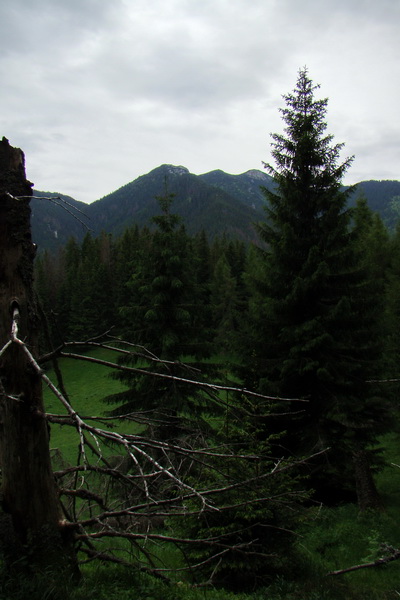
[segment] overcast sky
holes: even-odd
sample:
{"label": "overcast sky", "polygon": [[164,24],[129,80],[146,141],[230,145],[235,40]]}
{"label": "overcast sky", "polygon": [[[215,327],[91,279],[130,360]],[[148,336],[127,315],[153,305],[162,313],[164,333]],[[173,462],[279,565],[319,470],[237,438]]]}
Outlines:
{"label": "overcast sky", "polygon": [[300,67],[307,66],[312,81],[321,85],[318,97],[328,97],[327,132],[334,134],[336,143],[345,142],[344,158],[354,154],[356,158],[344,182],[351,183],[369,179],[400,179],[400,34],[400,0],[375,0],[3,0],[0,5],[0,134],[25,152],[27,175],[39,190],[64,193],[87,203],[97,199],[164,163],[183,165],[196,174],[218,169],[234,174],[262,168],[262,161],[270,161],[270,133],[282,131],[283,125],[278,108],[284,105],[281,95],[293,91]]}

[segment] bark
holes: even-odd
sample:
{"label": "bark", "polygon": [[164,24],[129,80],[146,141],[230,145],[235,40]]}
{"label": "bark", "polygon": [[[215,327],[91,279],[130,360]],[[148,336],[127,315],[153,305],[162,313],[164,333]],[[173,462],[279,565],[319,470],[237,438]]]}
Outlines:
{"label": "bark", "polygon": [[369,509],[376,510],[382,510],[383,506],[372,475],[367,453],[364,449],[353,453],[353,459],[358,505],[361,511],[364,511]]}
{"label": "bark", "polygon": [[[2,552],[9,570],[20,564],[28,565],[32,572],[54,571],[58,573],[77,574],[72,537],[64,535],[61,507],[50,462],[48,425],[42,416],[44,412],[41,377],[32,368],[22,346],[12,342],[0,356],[0,461],[2,472],[0,534]],[[33,287],[33,265],[35,250],[31,237],[29,204],[32,184],[25,178],[24,156],[21,150],[10,146],[4,137],[0,143],[0,350],[9,342],[14,308],[19,311],[18,338],[26,344],[33,356],[38,356],[38,338],[40,325]]]}

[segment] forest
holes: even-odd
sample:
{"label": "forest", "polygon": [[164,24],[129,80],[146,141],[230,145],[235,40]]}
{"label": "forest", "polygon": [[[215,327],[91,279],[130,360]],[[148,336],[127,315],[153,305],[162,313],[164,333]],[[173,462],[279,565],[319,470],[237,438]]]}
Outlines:
{"label": "forest", "polygon": [[[204,231],[190,236],[174,210],[174,193],[167,181],[157,197],[159,211],[146,226],[131,226],[120,235],[86,233],[82,242],[72,237],[60,251],[37,253],[34,265],[34,286],[40,305],[40,330],[37,361],[41,377],[56,376],[59,397],[68,413],[46,412],[51,442],[69,426],[76,432],[77,461],[72,465],[67,448],[52,457],[68,538],[68,549],[82,565],[96,560],[130,575],[117,575],[127,586],[118,590],[118,598],[201,598],[273,599],[397,598],[395,562],[400,556],[396,510],[381,491],[383,478],[395,480],[388,470],[398,450],[400,227],[388,230],[378,213],[371,210],[361,195],[351,208],[347,202],[354,189],[341,187],[342,177],[351,166],[352,156],[341,162],[342,147],[326,131],[327,99],[316,99],[317,88],[304,68],[281,110],[285,133],[272,135],[272,164],[264,165],[276,185],[265,190],[265,220],[257,224],[258,242],[251,244],[225,235],[209,239]],[[61,369],[70,360],[78,379],[107,366],[107,392],[96,405],[99,414],[87,416],[85,405],[76,410]],[[112,597],[104,580],[92,597],[86,588],[85,598]],[[15,551],[3,560],[10,574],[16,565]],[[64,598],[54,585],[46,597]],[[9,579],[3,587],[19,598]],[[3,404],[12,397],[2,386]],[[38,564],[27,559],[26,573]],[[359,543],[358,554],[346,552]],[[368,571],[365,582],[357,576]],[[67,591],[73,599],[79,591]]]}

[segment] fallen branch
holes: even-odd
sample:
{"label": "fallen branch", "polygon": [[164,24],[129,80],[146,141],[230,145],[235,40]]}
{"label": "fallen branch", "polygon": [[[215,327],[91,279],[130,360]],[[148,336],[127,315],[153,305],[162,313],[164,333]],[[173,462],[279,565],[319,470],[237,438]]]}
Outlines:
{"label": "fallen branch", "polygon": [[392,553],[387,556],[383,557],[371,562],[365,563],[334,571],[327,573],[327,576],[333,576],[340,575],[359,570],[369,568],[378,567],[387,564],[396,560],[400,559],[400,550],[386,545],[384,545],[383,549]]}

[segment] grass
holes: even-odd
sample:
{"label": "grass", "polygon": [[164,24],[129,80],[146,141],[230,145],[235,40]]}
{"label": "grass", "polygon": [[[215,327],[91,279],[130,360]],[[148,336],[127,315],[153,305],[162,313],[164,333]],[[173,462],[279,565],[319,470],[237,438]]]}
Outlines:
{"label": "grass", "polygon": [[[109,568],[102,567],[93,569],[85,574],[85,578],[82,585],[72,594],[71,600],[260,600],[249,594],[236,594],[221,590],[217,590],[209,588],[194,588],[181,581],[167,585],[145,574],[125,570],[113,567]],[[273,600],[268,595],[268,600]]]}
{"label": "grass", "polygon": [[356,505],[349,504],[332,508],[321,507],[309,511],[309,519],[299,531],[298,549],[303,559],[313,586],[320,585],[329,598],[336,599],[342,597],[348,600],[392,600],[400,597],[400,560],[377,567],[362,569],[339,576],[327,576],[328,572],[374,561],[385,555],[384,545],[400,549],[400,469],[395,465],[400,463],[400,435],[394,432],[383,437],[381,441],[386,466],[376,476],[376,484],[384,505],[384,510],[361,513]]}
{"label": "grass", "polygon": [[400,540],[400,525],[397,514],[392,514],[388,512],[360,514],[356,505],[345,505],[334,508],[324,508],[298,532],[299,536],[298,546],[311,580],[320,582],[326,588],[340,589],[340,587],[348,588],[346,598],[364,598],[382,600],[386,598],[395,598],[400,591],[399,564],[394,562],[381,567],[364,569],[338,576],[327,576],[329,572],[359,564],[371,562],[382,556],[382,544],[388,544],[398,548]]}
{"label": "grass", "polygon": [[376,479],[377,486],[383,501],[384,505],[388,511],[397,510],[400,505],[400,434],[396,432],[392,432],[382,437],[381,442],[384,452],[384,457],[386,462],[386,466],[381,472],[377,474]]}
{"label": "grass", "polygon": [[[63,358],[59,361],[64,383],[70,402],[78,414],[82,416],[104,416],[109,408],[102,400],[107,396],[125,390],[126,386],[110,376],[111,372],[110,368],[89,362]],[[62,455],[63,460],[70,464],[75,464],[79,449],[79,438],[75,428],[64,425],[52,424],[50,443],[53,455]],[[67,415],[66,410],[47,386],[44,390],[44,400],[47,413]],[[111,350],[98,349],[87,354],[103,360],[115,361],[116,355]],[[57,384],[54,372],[51,370],[47,373],[53,383]],[[126,423],[119,426],[126,428]]]}

